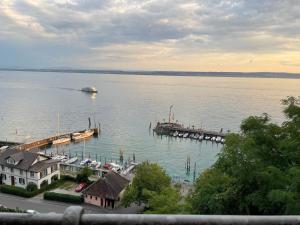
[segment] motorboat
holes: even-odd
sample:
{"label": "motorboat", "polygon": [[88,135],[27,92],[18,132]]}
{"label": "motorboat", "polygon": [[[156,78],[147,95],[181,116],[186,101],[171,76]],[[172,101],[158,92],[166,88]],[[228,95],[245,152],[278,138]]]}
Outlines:
{"label": "motorboat", "polygon": [[216,137],[212,137],[211,140],[212,141],[216,141]]}
{"label": "motorboat", "polygon": [[176,131],[173,133],[173,137],[177,137],[178,135],[178,131]]}
{"label": "motorboat", "polygon": [[97,89],[94,87],[85,87],[81,89],[82,92],[91,93],[98,93]]}
{"label": "motorboat", "polygon": [[85,166],[91,163],[92,161],[89,159],[85,159],[81,161],[80,164],[81,166]]}
{"label": "motorboat", "polygon": [[185,133],[183,136],[183,138],[187,138],[189,135],[189,133]]}
{"label": "motorboat", "polygon": [[225,143],[225,139],[223,137],[221,140],[222,145],[223,144]]}
{"label": "motorboat", "polygon": [[74,163],[79,159],[76,157],[72,157],[74,158],[70,158],[63,163],[67,164],[71,164]]}
{"label": "motorboat", "polygon": [[204,135],[200,135],[199,138],[200,142],[201,141],[204,139]]}
{"label": "motorboat", "polygon": [[90,167],[91,167],[95,169],[100,168],[101,164],[101,162],[96,162],[98,161],[94,160],[90,163]]}
{"label": "motorboat", "polygon": [[179,137],[183,137],[184,134],[183,133],[179,133],[178,136]]}
{"label": "motorboat", "polygon": [[194,139],[195,134],[191,134],[190,133],[189,138]]}
{"label": "motorboat", "polygon": [[220,142],[222,138],[219,136],[216,138],[216,142]]}
{"label": "motorboat", "polygon": [[205,140],[210,140],[212,138],[209,136],[205,136]]}
{"label": "motorboat", "polygon": [[77,132],[72,134],[72,139],[75,141],[82,140],[80,139],[85,139],[92,136],[94,133],[94,131],[92,130],[86,130],[83,132]]}
{"label": "motorboat", "polygon": [[197,133],[196,133],[193,138],[195,139],[199,139],[199,136],[201,136]]}

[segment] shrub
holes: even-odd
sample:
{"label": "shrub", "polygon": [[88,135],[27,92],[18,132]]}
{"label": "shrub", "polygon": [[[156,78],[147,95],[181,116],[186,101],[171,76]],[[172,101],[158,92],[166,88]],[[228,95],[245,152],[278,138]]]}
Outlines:
{"label": "shrub", "polygon": [[52,192],[45,192],[44,194],[44,198],[45,200],[49,200],[65,202],[79,204],[83,203],[82,202],[82,198],[79,196],[64,194]]}
{"label": "shrub", "polygon": [[12,186],[8,185],[1,185],[0,190],[0,191],[4,193],[16,195],[29,198],[30,197],[32,197],[37,194],[37,191],[30,192],[23,188],[19,187]]}
{"label": "shrub", "polygon": [[27,184],[29,185],[26,186],[26,190],[29,192],[33,192],[37,190],[38,189],[36,184],[31,182]]}
{"label": "shrub", "polygon": [[76,182],[76,178],[69,175],[61,175],[61,180],[67,181],[71,181]]}

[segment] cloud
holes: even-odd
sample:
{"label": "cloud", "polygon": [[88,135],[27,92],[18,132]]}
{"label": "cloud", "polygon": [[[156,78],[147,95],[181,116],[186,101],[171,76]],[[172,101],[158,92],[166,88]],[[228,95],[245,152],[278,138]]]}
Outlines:
{"label": "cloud", "polygon": [[[92,58],[98,58],[108,63],[114,60],[120,60],[125,62],[129,65],[134,65],[137,59],[152,58],[154,68],[156,63],[169,57],[183,60],[213,54],[225,55],[229,53],[238,55],[265,54],[271,54],[275,56],[289,52],[300,52],[300,2],[296,0],[161,0],[31,0],[1,0],[0,5],[0,39],[3,43],[11,40],[6,49],[27,49],[31,46],[36,51],[46,51],[49,59],[61,55],[61,63],[72,64],[67,56],[71,55],[85,66],[104,67],[100,62]],[[28,51],[22,55],[34,58],[36,54]],[[47,57],[43,57],[45,61],[40,60],[47,67]],[[54,66],[55,60],[50,60],[49,66]],[[87,58],[94,62],[94,64],[88,63]],[[293,62],[285,65],[297,65]],[[5,56],[0,52],[0,59]],[[255,66],[255,60],[251,65]],[[5,64],[9,64],[7,60]]]}

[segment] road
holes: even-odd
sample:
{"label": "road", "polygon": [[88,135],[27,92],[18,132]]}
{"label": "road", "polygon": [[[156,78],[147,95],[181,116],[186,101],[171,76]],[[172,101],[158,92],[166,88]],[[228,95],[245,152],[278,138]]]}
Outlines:
{"label": "road", "polygon": [[[31,198],[25,198],[17,196],[6,194],[0,192],[0,204],[6,206],[6,207],[15,209],[17,207],[20,209],[24,210],[31,209],[35,210],[41,213],[47,213],[51,212],[58,213],[63,213],[66,208],[75,204],[71,204],[53,201],[44,200],[41,195]],[[122,208],[118,209],[114,209],[114,210],[102,208],[86,204],[85,204],[80,205],[84,208],[84,212],[87,213],[91,214],[100,213],[107,214],[114,213],[118,214],[129,213],[137,213],[141,211],[141,207]]]}

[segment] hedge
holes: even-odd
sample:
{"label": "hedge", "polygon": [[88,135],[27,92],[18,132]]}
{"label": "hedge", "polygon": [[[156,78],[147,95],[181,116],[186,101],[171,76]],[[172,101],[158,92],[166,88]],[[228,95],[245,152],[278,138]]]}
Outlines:
{"label": "hedge", "polygon": [[45,191],[46,191],[57,188],[58,187],[64,182],[60,180],[58,180],[44,187],[37,190],[31,192],[26,190],[26,189],[19,187],[8,185],[1,185],[0,187],[0,191],[3,193],[11,194],[23,197],[30,198]]}
{"label": "hedge", "polygon": [[15,209],[8,208],[4,207],[0,207],[0,212],[4,212],[19,213],[24,213],[27,212],[18,208],[18,207]]}
{"label": "hedge", "polygon": [[1,185],[0,187],[0,191],[4,193],[11,194],[24,197],[29,198],[34,196],[38,194],[37,191],[31,192],[30,192],[23,188],[14,186],[6,185]]}
{"label": "hedge", "polygon": [[70,195],[68,194],[64,194],[52,192],[45,192],[44,194],[44,198],[45,200],[49,200],[65,202],[71,203],[80,204],[82,203],[82,199],[81,196]]}

